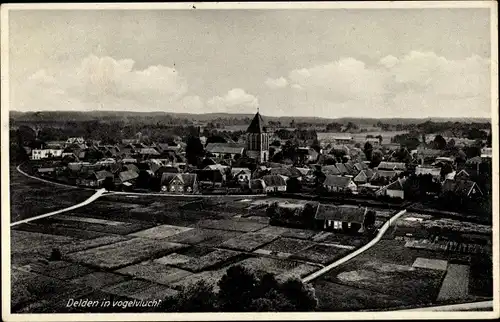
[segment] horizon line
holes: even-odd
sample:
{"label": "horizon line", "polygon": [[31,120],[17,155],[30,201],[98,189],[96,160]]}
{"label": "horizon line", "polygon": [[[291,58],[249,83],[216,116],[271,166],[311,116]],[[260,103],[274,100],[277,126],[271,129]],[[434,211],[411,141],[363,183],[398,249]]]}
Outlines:
{"label": "horizon line", "polygon": [[[139,111],[117,110],[86,110],[82,111],[68,110],[35,110],[31,111],[9,110],[9,113],[13,112],[22,113],[55,113],[59,112],[66,113],[88,113],[109,112],[124,113],[145,114],[152,113],[175,114],[200,115],[222,114],[229,115],[252,115],[256,114],[251,112],[241,113],[219,112],[196,113],[165,111]],[[487,116],[480,117],[476,116],[436,116],[414,117],[395,116],[387,117],[370,117],[348,116],[332,117],[310,116],[298,115],[300,116],[288,116],[290,115],[276,116],[266,115],[260,112],[259,113],[265,117],[280,118],[307,118],[331,120],[348,118],[359,119],[371,119],[375,120],[384,119],[415,119],[422,120],[435,118],[433,119],[486,119],[491,120],[492,116],[487,117]]]}

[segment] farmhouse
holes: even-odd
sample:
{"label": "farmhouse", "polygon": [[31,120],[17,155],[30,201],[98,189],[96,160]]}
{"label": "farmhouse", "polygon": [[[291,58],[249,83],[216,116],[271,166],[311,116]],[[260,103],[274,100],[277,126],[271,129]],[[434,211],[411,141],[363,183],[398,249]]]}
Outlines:
{"label": "farmhouse", "polygon": [[404,199],[404,185],[405,179],[399,179],[397,180],[382,188],[381,188],[379,192],[376,192],[376,195],[384,195],[389,197],[394,198]]}
{"label": "farmhouse", "polygon": [[286,180],[284,176],[278,175],[266,175],[261,178],[264,183],[264,187],[266,192],[285,192],[287,187]]}
{"label": "farmhouse", "polygon": [[231,171],[231,175],[234,180],[240,183],[247,183],[250,181],[251,177],[251,170],[247,168],[232,168]]}
{"label": "farmhouse", "polygon": [[206,147],[206,151],[212,154],[217,158],[234,159],[236,155],[242,156],[244,151],[244,146],[240,144],[236,143],[208,143]]}
{"label": "farmhouse", "polygon": [[315,216],[315,223],[316,227],[326,230],[341,230],[345,232],[356,233],[361,229],[365,221],[365,217],[367,213],[367,207],[361,207],[339,206],[335,205],[319,204]]}
{"label": "farmhouse", "polygon": [[371,169],[366,169],[368,170],[361,170],[353,179],[353,180],[357,185],[361,184],[368,183],[372,177],[373,177],[374,173]]}
{"label": "farmhouse", "polygon": [[323,183],[324,188],[328,191],[331,192],[353,192],[357,190],[357,186],[356,185],[350,177],[346,177],[334,175],[327,175],[325,176],[325,180]]}
{"label": "farmhouse", "polygon": [[114,176],[111,172],[104,170],[100,170],[102,171],[92,172],[86,173],[85,175],[81,177],[76,180],[77,185],[81,186],[92,187],[101,187],[106,179],[106,178],[110,178],[111,180],[115,177]]}
{"label": "farmhouse", "polygon": [[454,180],[446,179],[443,183],[441,190],[443,194],[452,192],[456,194],[459,198],[475,198],[483,195],[482,191],[480,190],[478,186],[474,181],[468,180]]}
{"label": "farmhouse", "polygon": [[161,180],[161,191],[166,192],[182,194],[187,193],[196,193],[198,185],[197,182],[197,174],[184,173],[180,174],[172,173],[163,173]]}

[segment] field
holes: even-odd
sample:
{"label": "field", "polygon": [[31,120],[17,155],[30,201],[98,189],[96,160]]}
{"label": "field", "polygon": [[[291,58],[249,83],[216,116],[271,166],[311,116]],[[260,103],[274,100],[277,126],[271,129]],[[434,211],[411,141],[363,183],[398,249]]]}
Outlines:
{"label": "field", "polygon": [[[454,236],[460,236],[465,240],[467,235],[472,234],[475,240],[485,240],[484,236],[487,235],[487,227],[465,223],[461,226],[458,222],[412,213],[408,213],[401,217],[396,224],[378,244],[346,263],[337,267],[313,282],[320,300],[320,309],[325,310],[369,310],[377,308],[405,306],[414,306],[445,303],[459,303],[489,298],[472,286],[474,285],[491,285],[492,274],[484,269],[485,265],[475,265],[474,255],[484,259],[488,254],[471,254],[467,252],[470,248],[455,249],[442,247],[414,247],[413,241],[432,236],[436,237],[437,231],[423,234],[430,227],[445,227],[441,232],[455,231]],[[440,242],[427,239],[423,244],[428,245]],[[347,299],[340,298],[343,293],[348,294]]]}
{"label": "field", "polygon": [[29,178],[19,173],[14,166],[10,166],[10,197],[11,221],[13,222],[52,211],[68,207],[85,200],[91,196],[94,192],[85,190],[78,189],[66,188],[41,182],[37,180]]}
{"label": "field", "polygon": [[[281,279],[292,277],[304,277],[347,253],[364,240],[348,236],[328,234],[327,239],[324,232],[302,229],[270,226],[266,217],[249,210],[249,206],[258,199],[262,203],[266,198],[217,197],[213,199],[124,195],[104,195],[89,205],[67,212],[13,227],[11,231],[12,240],[13,298],[12,302],[15,312],[79,312],[79,308],[65,308],[70,293],[73,299],[104,299],[108,298],[139,299],[162,299],[199,280],[207,280],[216,290],[218,281],[231,265],[241,264],[258,273],[273,272]],[[55,247],[62,253],[62,260],[52,261],[48,258]],[[86,308],[92,312],[108,312],[103,308]],[[61,203],[74,204],[74,197]],[[46,191],[55,189],[46,187]],[[47,197],[50,202],[53,197]]]}

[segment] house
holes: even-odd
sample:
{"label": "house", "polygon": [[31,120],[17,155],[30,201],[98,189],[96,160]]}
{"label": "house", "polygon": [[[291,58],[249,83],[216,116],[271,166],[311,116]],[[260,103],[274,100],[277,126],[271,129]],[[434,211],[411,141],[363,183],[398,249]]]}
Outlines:
{"label": "house", "polygon": [[348,162],[343,164],[347,170],[349,175],[353,175],[353,176],[358,174],[359,172],[354,166],[354,164],[350,162]]}
{"label": "house", "polygon": [[367,169],[365,170],[361,170],[353,179],[353,180],[357,185],[362,184],[368,183],[371,179],[373,177],[374,173],[371,169]]}
{"label": "house", "polygon": [[124,169],[136,172],[138,173],[140,169],[139,169],[137,165],[133,164],[127,164],[123,166]]}
{"label": "house", "polygon": [[178,173],[182,173],[182,171],[178,168],[180,167],[172,166],[161,166],[160,168],[156,170],[155,175],[156,176],[159,178],[161,178],[164,172],[165,173],[172,173],[176,174]]}
{"label": "house", "polygon": [[224,185],[227,179],[225,173],[219,169],[210,169],[204,168],[206,169],[198,170],[196,171],[199,185],[201,186],[205,186],[220,187]]}
{"label": "house", "polygon": [[145,147],[137,149],[137,154],[141,155],[144,158],[152,156],[159,156],[160,154],[156,149],[149,147]]}
{"label": "house", "polygon": [[37,171],[40,175],[45,176],[49,176],[55,173],[55,171],[56,171],[54,167],[41,167],[37,169]]}
{"label": "house", "polygon": [[401,172],[406,171],[406,164],[401,162],[391,162],[383,161],[378,165],[377,169],[382,170],[391,170]]}
{"label": "house", "polygon": [[77,178],[76,183],[76,184],[80,186],[93,187],[101,187],[104,183],[107,178],[113,179],[114,175],[110,172],[105,170],[101,170],[101,171],[92,172],[88,172],[84,173],[81,177]]}
{"label": "house", "polygon": [[181,194],[190,193],[188,194],[196,193],[198,190],[197,174],[185,173],[163,173],[161,179],[161,191],[164,192],[174,193]]}
{"label": "house", "polygon": [[454,180],[446,179],[443,183],[441,190],[442,194],[444,194],[452,192],[456,194],[460,198],[475,198],[483,195],[483,193],[475,182],[470,180]]}
{"label": "house", "polygon": [[431,164],[442,154],[441,150],[427,148],[425,147],[421,146],[417,147],[416,155],[416,159],[418,160],[421,165],[427,164]]}
{"label": "house", "polygon": [[456,174],[454,178],[456,180],[468,180],[470,176],[468,172],[464,170],[462,170]]}
{"label": "house", "polygon": [[133,170],[125,170],[127,171],[123,171],[118,174],[117,178],[115,178],[115,184],[118,185],[122,185],[127,188],[132,188],[135,184],[136,179],[139,177],[139,173]]}
{"label": "house", "polygon": [[69,162],[67,166],[69,170],[75,172],[79,172],[82,168],[83,166],[87,166],[91,164],[88,162],[71,162],[70,164]]}
{"label": "house", "polygon": [[392,170],[376,170],[375,169],[374,174],[371,179],[372,180],[378,179],[382,178],[390,180],[396,177],[398,174],[396,171]]}
{"label": "house", "polygon": [[361,171],[364,170],[369,169],[368,165],[364,163],[360,162],[358,162],[354,164],[354,166],[357,171]]}
{"label": "house", "polygon": [[83,137],[70,137],[66,140],[66,144],[85,144],[85,141]]}
{"label": "house", "polygon": [[344,175],[349,173],[349,172],[346,166],[342,163],[337,163],[336,166],[340,173],[340,174]]}
{"label": "house", "polygon": [[34,160],[38,160],[50,158],[57,158],[62,157],[63,149],[57,148],[59,149],[43,148],[41,149],[32,149],[31,152],[31,159]]}
{"label": "house", "polygon": [[138,162],[137,159],[133,158],[125,158],[120,161],[124,164],[132,163],[136,163]]}
{"label": "house", "polygon": [[244,151],[244,145],[236,143],[208,143],[205,148],[206,151],[212,154],[217,158],[221,158],[232,159],[234,160],[236,155],[242,156]]}
{"label": "house", "polygon": [[337,165],[326,165],[321,167],[321,172],[322,172],[326,175],[341,175],[341,173],[337,167],[335,166]]}
{"label": "house", "polygon": [[355,183],[353,181],[351,177],[347,177],[335,175],[326,175],[323,184],[323,186],[327,191],[332,192],[353,192],[357,191],[357,187]]}
{"label": "house", "polygon": [[492,158],[492,148],[490,147],[486,147],[481,149],[481,158]]}
{"label": "house", "polygon": [[358,185],[357,190],[360,195],[370,196],[374,197],[376,196],[376,192],[380,190],[380,186],[376,185],[373,185],[369,183],[364,183],[366,184],[362,184]]}
{"label": "house", "polygon": [[441,169],[437,167],[421,166],[417,166],[415,169],[415,175],[430,175],[432,176],[434,180],[440,180],[441,176]]}
{"label": "house", "polygon": [[232,168],[231,171],[231,175],[233,179],[239,183],[249,183],[249,182],[251,179],[251,170],[247,168]]}
{"label": "house", "polygon": [[264,187],[266,192],[285,192],[287,187],[286,183],[286,179],[284,176],[280,175],[266,175],[261,178],[264,183]]}
{"label": "house", "polygon": [[314,218],[316,227],[326,230],[341,230],[347,233],[355,233],[360,230],[365,222],[365,218],[368,211],[366,207],[341,206],[324,204],[319,204]]}
{"label": "house", "polygon": [[261,179],[251,179],[249,183],[249,187],[252,193],[256,194],[260,194],[265,193],[265,184],[263,180]]}
{"label": "house", "polygon": [[401,179],[397,178],[399,179],[382,188],[374,194],[379,195],[384,195],[389,197],[394,198],[404,199],[404,184],[406,180],[405,178]]}
{"label": "house", "polygon": [[295,167],[291,169],[295,169],[300,172],[301,176],[304,177],[312,174],[312,172],[313,172],[311,168],[310,168]]}
{"label": "house", "polygon": [[342,136],[338,135],[340,136],[333,136],[331,139],[334,143],[339,144],[348,144],[352,143],[353,139],[353,137],[351,136]]}
{"label": "house", "polygon": [[300,159],[307,163],[314,162],[318,159],[319,155],[319,153],[315,150],[313,148],[307,147],[299,147],[297,150],[297,154],[302,158]]}

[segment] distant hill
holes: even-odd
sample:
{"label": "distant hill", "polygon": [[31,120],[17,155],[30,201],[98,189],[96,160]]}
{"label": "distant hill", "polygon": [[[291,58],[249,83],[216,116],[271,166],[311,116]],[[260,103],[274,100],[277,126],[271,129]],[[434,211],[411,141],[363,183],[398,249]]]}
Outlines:
{"label": "distant hill", "polygon": [[[21,122],[51,122],[105,120],[152,119],[156,119],[157,123],[170,119],[184,119],[197,122],[206,122],[218,120],[243,120],[248,118],[252,118],[255,114],[240,114],[218,113],[196,114],[161,112],[145,112],[111,111],[89,111],[85,112],[67,111],[54,111],[28,112],[10,111],[10,116],[11,120]],[[293,120],[297,123],[304,122],[308,123],[325,124],[334,122],[341,123],[346,123],[351,122],[357,124],[375,124],[378,122],[389,124],[411,124],[420,123],[428,121],[439,122],[482,122],[491,122],[491,119],[485,118],[456,118],[452,117],[446,118],[355,118],[348,117],[336,118],[306,117],[292,117],[288,116],[278,117],[262,116],[268,121],[279,121],[283,124],[288,124]]]}

